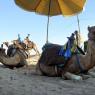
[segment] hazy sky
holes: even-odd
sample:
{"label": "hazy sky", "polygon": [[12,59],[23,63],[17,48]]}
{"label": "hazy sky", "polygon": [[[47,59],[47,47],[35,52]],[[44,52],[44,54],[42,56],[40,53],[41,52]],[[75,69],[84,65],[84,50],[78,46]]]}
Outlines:
{"label": "hazy sky", "polygon": [[[0,0],[0,42],[14,40],[12,39],[17,39],[18,32],[21,36],[22,40],[28,35],[26,34],[31,34],[30,37],[30,39],[36,43],[40,50],[41,50],[41,48],[46,41],[46,32],[47,16],[44,16],[36,14],[32,12],[25,11],[21,9],[17,6],[15,5],[14,0]],[[76,16],[70,17],[56,16],[54,16],[50,18],[49,36],[49,41],[53,43],[60,44],[64,44],[67,40],[66,36],[70,36],[70,34],[76,30],[78,30],[77,24],[77,20]],[[88,33],[87,29],[88,25],[93,26],[91,25],[95,25],[95,0],[87,0],[86,4],[85,5],[84,11],[80,14],[79,13],[80,25],[81,31],[81,35],[83,35],[84,39],[87,39],[87,33]]]}

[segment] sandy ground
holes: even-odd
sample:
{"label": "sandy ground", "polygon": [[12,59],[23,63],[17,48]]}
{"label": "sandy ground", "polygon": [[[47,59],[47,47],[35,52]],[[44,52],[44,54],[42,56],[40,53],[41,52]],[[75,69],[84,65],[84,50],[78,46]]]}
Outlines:
{"label": "sandy ground", "polygon": [[62,78],[58,77],[51,77],[35,75],[34,73],[35,71],[35,66],[32,65],[35,65],[38,59],[38,57],[32,56],[33,60],[31,59],[27,60],[30,61],[29,67],[26,69],[27,68],[23,68],[11,70],[7,68],[5,68],[1,66],[0,69],[0,95],[95,95],[95,78],[89,78],[85,80],[78,81],[70,80],[63,80]]}

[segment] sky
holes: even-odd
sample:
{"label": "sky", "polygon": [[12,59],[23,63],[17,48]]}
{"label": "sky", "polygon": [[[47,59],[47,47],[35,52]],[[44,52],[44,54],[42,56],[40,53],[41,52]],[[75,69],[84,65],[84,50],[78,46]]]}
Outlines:
{"label": "sky", "polygon": [[[19,35],[20,33],[22,41],[27,35],[28,34],[30,34],[30,39],[37,44],[38,49],[41,51],[42,46],[46,43],[46,33],[47,27],[46,29],[47,21],[47,16],[44,16],[36,14],[33,12],[31,12],[25,11],[20,8],[16,5],[15,6],[14,0],[0,0],[0,43],[2,43],[4,41],[9,41],[17,39],[18,33]],[[67,40],[67,37],[71,35],[75,30],[78,30],[77,20],[77,16],[65,17],[61,15],[59,16],[54,16],[50,18],[49,31],[49,42],[63,45]],[[87,0],[87,1],[85,5],[84,9],[79,15],[80,26],[80,30],[81,34],[85,41],[87,38],[88,31],[87,28],[89,26],[94,26],[95,24],[95,0]]]}

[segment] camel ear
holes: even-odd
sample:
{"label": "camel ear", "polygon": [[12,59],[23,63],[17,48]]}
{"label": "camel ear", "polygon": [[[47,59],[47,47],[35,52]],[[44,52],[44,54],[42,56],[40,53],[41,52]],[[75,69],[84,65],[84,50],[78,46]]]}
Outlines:
{"label": "camel ear", "polygon": [[88,26],[88,30],[89,32],[91,28],[89,27],[91,26]]}

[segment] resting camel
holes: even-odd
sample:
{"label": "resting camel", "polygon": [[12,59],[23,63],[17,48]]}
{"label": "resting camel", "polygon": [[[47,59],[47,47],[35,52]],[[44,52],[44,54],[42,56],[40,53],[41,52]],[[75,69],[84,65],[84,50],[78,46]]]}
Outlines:
{"label": "resting camel", "polygon": [[29,40],[30,39],[25,38],[23,42],[25,43],[27,51],[28,50],[34,49],[34,51],[35,51],[37,55],[41,55],[40,54],[36,45],[34,42]]}
{"label": "resting camel", "polygon": [[72,55],[72,57],[67,61],[66,61],[65,65],[61,68],[55,65],[58,64],[64,64],[64,58],[63,56],[59,56],[58,53],[58,52],[61,47],[60,45],[52,45],[52,47],[49,47],[48,49],[48,47],[43,51],[41,56],[37,64],[37,72],[38,72],[43,75],[52,76],[61,76],[65,78],[66,79],[71,79],[80,80],[84,78],[78,74],[83,73],[88,73],[89,70],[95,66],[95,26],[91,26],[93,27],[88,27],[88,32],[89,30],[88,37],[88,42],[87,53],[85,55],[81,54],[76,54]]}
{"label": "resting camel", "polygon": [[[10,48],[10,50],[7,51],[10,51],[11,50],[11,54],[7,55],[6,56],[5,49],[1,48],[0,49],[0,62],[5,66],[12,69],[15,67],[20,68],[18,67],[22,67],[26,65],[27,65],[27,64],[26,60],[27,56],[22,50],[15,48],[11,47],[13,48]],[[10,56],[9,57],[9,55],[10,55]]]}
{"label": "resting camel", "polygon": [[[13,44],[12,42],[10,46],[9,42],[3,42],[2,47],[3,48],[5,49],[7,55],[10,55],[9,51],[10,53],[12,48],[13,50],[13,46],[15,48],[18,48],[24,51],[25,52],[23,48],[21,46],[17,41],[18,40],[13,40]],[[25,44],[22,43],[22,44],[25,48]],[[6,47],[4,47],[5,44]],[[16,44],[15,45],[15,43],[16,43]]]}
{"label": "resting camel", "polygon": [[16,46],[17,47],[23,50],[24,50],[29,53],[30,52],[28,51],[33,49],[36,53],[36,55],[40,55],[40,54],[35,43],[32,41],[25,39],[24,40],[24,41],[20,43],[19,42],[18,40],[13,40],[13,42]]}

